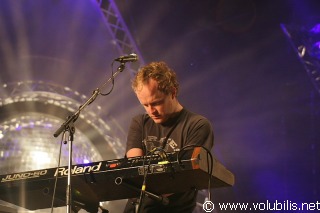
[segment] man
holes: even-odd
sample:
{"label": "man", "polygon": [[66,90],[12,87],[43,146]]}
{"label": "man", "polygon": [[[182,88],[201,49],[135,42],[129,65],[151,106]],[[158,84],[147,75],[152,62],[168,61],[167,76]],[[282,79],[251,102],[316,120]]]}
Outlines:
{"label": "man", "polygon": [[[213,145],[213,131],[210,122],[202,116],[191,112],[184,108],[179,102],[177,98],[179,87],[175,72],[163,62],[153,62],[140,69],[134,78],[132,83],[132,87],[139,101],[146,111],[146,114],[138,115],[133,118],[129,129],[127,141],[126,156],[129,157],[141,156],[157,147],[161,149],[165,152],[173,152],[178,151],[183,147],[187,145],[197,145],[202,146],[210,150]],[[147,197],[144,198],[139,205],[140,212],[178,212],[191,213],[196,205],[197,190],[187,190],[186,192],[166,195],[169,201],[169,205],[164,205]],[[133,200],[129,200],[124,212],[134,212]]]}

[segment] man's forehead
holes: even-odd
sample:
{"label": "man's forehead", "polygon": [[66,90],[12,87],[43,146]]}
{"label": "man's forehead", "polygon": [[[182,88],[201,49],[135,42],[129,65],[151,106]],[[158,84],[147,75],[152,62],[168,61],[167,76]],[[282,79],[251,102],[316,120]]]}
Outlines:
{"label": "man's forehead", "polygon": [[140,82],[138,85],[137,90],[136,88],[136,93],[147,92],[156,92],[158,89],[158,85],[157,81],[156,81],[152,79],[147,80],[149,81],[144,82]]}
{"label": "man's forehead", "polygon": [[157,89],[157,87],[150,86],[144,85],[141,90],[137,91],[136,92],[137,98],[139,99],[140,103],[144,104],[148,104],[159,101],[165,98],[166,96],[167,95]]}
{"label": "man's forehead", "polygon": [[149,99],[147,100],[153,99],[151,100],[156,99],[161,99],[167,95],[165,94],[156,88],[148,87],[143,87],[141,90],[137,91],[136,92],[137,97],[140,99]]}

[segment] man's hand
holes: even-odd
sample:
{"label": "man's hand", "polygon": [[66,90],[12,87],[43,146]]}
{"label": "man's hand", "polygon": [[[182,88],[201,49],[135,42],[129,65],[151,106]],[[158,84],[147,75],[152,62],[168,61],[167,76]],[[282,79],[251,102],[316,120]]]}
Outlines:
{"label": "man's hand", "polygon": [[129,150],[128,151],[126,154],[127,157],[130,158],[128,157],[133,157],[142,156],[143,154],[143,150],[139,148],[133,148]]}

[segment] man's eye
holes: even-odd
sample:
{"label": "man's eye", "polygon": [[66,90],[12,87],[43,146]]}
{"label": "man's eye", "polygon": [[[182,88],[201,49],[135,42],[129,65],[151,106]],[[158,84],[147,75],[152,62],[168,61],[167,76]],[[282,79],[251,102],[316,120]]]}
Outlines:
{"label": "man's eye", "polygon": [[152,106],[156,106],[161,104],[160,100],[159,102],[156,102],[151,104]]}

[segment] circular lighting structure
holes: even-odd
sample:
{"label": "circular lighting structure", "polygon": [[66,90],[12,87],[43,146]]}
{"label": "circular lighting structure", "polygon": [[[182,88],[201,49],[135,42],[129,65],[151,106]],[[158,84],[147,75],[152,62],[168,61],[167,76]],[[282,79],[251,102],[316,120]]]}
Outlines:
{"label": "circular lighting structure", "polygon": [[[4,84],[0,89],[0,162],[0,174],[12,173],[47,168],[57,167],[59,158],[60,148],[61,146],[61,165],[67,165],[68,159],[68,145],[61,143],[61,137],[55,138],[52,134],[63,124],[67,117],[77,111],[78,107],[88,98],[69,88],[43,82],[27,81],[7,84]],[[101,107],[93,105],[88,107],[81,112],[75,124],[76,131],[74,136],[72,160],[73,164],[78,164],[109,159],[119,158],[124,151],[124,146],[120,141],[119,134],[120,130],[115,129],[115,125],[105,123],[103,119],[99,116]]]}

